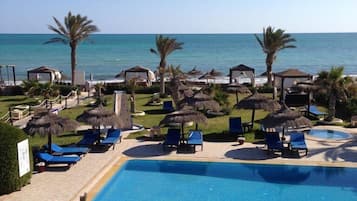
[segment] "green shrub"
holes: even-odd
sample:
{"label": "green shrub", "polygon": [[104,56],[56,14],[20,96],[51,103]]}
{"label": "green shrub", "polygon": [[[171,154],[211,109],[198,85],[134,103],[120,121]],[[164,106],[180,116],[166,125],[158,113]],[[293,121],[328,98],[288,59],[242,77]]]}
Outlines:
{"label": "green shrub", "polygon": [[357,115],[357,98],[352,98],[354,99],[350,99],[347,103],[346,107],[349,114],[349,116]]}
{"label": "green shrub", "polygon": [[257,87],[257,92],[262,93],[273,93],[274,89],[273,87],[266,85],[264,85],[262,86],[258,88]]}
{"label": "green shrub", "polygon": [[[20,190],[22,186],[23,186],[29,183],[31,176],[31,171],[20,178],[19,175],[18,158],[17,147],[17,143],[23,140],[27,139],[27,135],[23,131],[19,129],[4,123],[0,123],[0,179],[1,183],[0,190],[0,195],[13,192],[13,191]],[[30,161],[32,161],[32,155],[30,152]],[[32,167],[31,163],[29,167]]]}
{"label": "green shrub", "polygon": [[70,85],[56,85],[56,86],[59,90],[61,95],[64,96],[68,95],[71,91],[76,89],[77,88]]}

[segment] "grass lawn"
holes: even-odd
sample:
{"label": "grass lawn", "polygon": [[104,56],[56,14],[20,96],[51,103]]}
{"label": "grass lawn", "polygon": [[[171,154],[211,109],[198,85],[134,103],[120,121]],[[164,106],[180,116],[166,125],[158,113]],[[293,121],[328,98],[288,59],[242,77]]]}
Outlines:
{"label": "grass lawn", "polygon": [[[229,117],[241,116],[243,122],[249,122],[251,119],[252,110],[241,110],[233,109],[231,115],[222,116],[213,118],[209,118],[206,125],[199,125],[199,129],[203,131],[205,141],[213,141],[218,142],[235,140],[228,133],[228,127]],[[159,124],[166,114],[162,112],[162,106],[144,106],[152,96],[149,94],[136,94],[136,110],[145,111],[146,115],[144,116],[133,117],[133,122],[142,125],[146,128],[151,128],[151,127]],[[82,138],[81,134],[69,133],[53,137],[53,142],[62,145],[72,144],[77,142]],[[260,129],[259,121],[269,113],[262,110],[257,110],[255,114],[255,124],[252,132],[245,133],[246,141],[253,142],[261,139],[255,139],[255,135],[254,131]],[[67,118],[74,119],[84,111],[90,109],[91,107],[82,105],[74,108],[63,110],[59,113],[59,115]],[[47,143],[47,137],[41,137],[37,135],[30,138],[31,146],[41,146]],[[145,131],[130,134],[127,138],[132,139],[143,137],[148,134],[148,130],[143,130]],[[105,107],[111,111],[113,107],[113,95],[106,95],[105,98],[108,104]],[[235,95],[231,94],[229,98],[231,108],[235,103]],[[160,133],[166,133],[167,128],[162,128]],[[193,127],[185,127],[185,131],[195,128]],[[240,100],[245,96],[241,95],[240,94]],[[267,96],[271,96],[271,94],[266,94]],[[169,98],[162,100],[171,100]],[[20,100],[22,98],[17,96]]]}

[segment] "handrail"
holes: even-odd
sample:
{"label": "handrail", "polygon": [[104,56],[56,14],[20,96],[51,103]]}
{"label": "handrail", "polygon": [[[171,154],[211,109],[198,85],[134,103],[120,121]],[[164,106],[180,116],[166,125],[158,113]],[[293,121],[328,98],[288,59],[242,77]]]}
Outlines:
{"label": "handrail", "polygon": [[[52,108],[52,106],[54,103],[58,103],[62,104],[62,101],[64,98],[65,102],[65,108],[67,108],[67,99],[68,99],[76,94],[72,91],[65,96],[60,95],[52,99],[46,99],[37,105],[29,106],[28,108],[22,109],[21,110],[22,112],[20,116],[17,117],[20,119],[21,119],[30,115],[33,110],[40,108],[48,108],[48,107]],[[3,121],[7,123],[12,122],[14,119],[11,112],[19,105],[15,106],[9,107],[9,111],[4,115],[0,118],[0,121]]]}
{"label": "handrail", "polygon": [[10,112],[5,113],[1,118],[0,116],[0,121],[7,123],[10,122]]}

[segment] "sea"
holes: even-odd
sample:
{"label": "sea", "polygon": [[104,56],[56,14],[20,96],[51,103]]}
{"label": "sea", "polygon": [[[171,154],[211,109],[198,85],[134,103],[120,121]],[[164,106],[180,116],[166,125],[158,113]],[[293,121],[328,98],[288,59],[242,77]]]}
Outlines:
{"label": "sea", "polygon": [[[184,43],[182,50],[177,50],[168,56],[167,63],[176,66],[180,65],[182,71],[189,71],[194,67],[203,72],[215,69],[227,76],[230,67],[242,64],[255,68],[257,76],[265,71],[265,55],[253,34],[166,34],[164,35],[175,38],[180,42]],[[85,72],[87,77],[91,74],[96,80],[113,79],[115,75],[127,68],[140,65],[156,70],[159,63],[159,57],[150,52],[150,48],[155,48],[155,34],[96,34],[90,36],[89,40],[80,44],[77,50],[77,68]],[[279,51],[273,66],[273,71],[278,72],[290,68],[296,68],[314,75],[323,70],[328,70],[333,66],[345,66],[345,74],[357,74],[357,33],[300,33],[291,35],[296,39],[296,48]],[[54,44],[43,44],[50,39],[58,36],[54,34],[0,34],[0,65],[16,65],[16,75],[18,79],[25,79],[27,70],[45,65],[56,68],[70,76],[70,49],[68,45],[60,43]]]}

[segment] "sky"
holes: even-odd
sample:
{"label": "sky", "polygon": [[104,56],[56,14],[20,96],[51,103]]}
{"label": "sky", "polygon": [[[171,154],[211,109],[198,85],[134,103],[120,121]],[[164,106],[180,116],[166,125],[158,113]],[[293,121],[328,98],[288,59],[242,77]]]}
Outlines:
{"label": "sky", "polygon": [[75,14],[85,15],[99,27],[101,33],[133,33],[137,34],[154,33],[260,33],[264,27],[271,26],[283,29],[291,33],[350,32],[357,32],[357,0],[352,0],[0,0],[0,33],[52,33],[46,26],[53,23],[53,16],[62,21],[65,15],[70,11]]}

